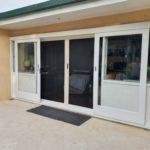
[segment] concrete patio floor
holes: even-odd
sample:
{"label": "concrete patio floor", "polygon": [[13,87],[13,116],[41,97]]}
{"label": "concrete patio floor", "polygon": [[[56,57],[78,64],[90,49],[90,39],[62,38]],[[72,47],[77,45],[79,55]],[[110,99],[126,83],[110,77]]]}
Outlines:
{"label": "concrete patio floor", "polygon": [[12,101],[0,101],[0,150],[150,150],[150,131],[129,126],[93,118],[89,120],[80,126],[73,125],[63,122],[44,117],[27,112],[27,110],[37,107],[39,105],[14,100]]}

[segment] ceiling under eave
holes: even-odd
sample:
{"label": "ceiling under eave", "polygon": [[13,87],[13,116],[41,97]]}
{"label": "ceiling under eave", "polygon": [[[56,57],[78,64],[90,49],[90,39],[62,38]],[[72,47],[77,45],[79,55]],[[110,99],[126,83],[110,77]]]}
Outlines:
{"label": "ceiling under eave", "polygon": [[139,10],[150,8],[150,0],[142,0],[142,2],[137,4],[137,0],[99,0],[101,1],[97,1],[80,4],[69,5],[69,7],[65,6],[50,10],[42,11],[14,18],[12,18],[5,20],[0,20],[0,28],[5,29],[13,30],[14,29],[20,29],[41,26],[45,25],[52,24],[67,22],[79,20],[96,17],[117,14]]}

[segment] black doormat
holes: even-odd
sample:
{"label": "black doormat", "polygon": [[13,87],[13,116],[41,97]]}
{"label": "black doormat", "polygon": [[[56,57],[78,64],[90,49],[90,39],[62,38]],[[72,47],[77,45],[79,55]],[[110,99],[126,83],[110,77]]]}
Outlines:
{"label": "black doormat", "polygon": [[57,120],[72,124],[78,126],[82,125],[84,123],[90,119],[91,117],[89,116],[78,114],[70,112],[69,112],[62,110],[57,109],[50,107],[42,106],[41,106],[28,110],[28,112],[36,114],[42,116]]}

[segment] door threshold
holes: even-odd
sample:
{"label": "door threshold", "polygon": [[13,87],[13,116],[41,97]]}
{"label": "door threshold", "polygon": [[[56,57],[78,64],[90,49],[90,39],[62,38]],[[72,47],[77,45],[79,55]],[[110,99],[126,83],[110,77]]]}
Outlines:
{"label": "door threshold", "polygon": [[59,109],[65,110],[71,112],[77,113],[90,116],[93,116],[93,109],[87,108],[82,107],[69,104],[60,103],[58,102],[54,102],[49,100],[41,99],[43,100],[39,103],[42,105],[43,105]]}

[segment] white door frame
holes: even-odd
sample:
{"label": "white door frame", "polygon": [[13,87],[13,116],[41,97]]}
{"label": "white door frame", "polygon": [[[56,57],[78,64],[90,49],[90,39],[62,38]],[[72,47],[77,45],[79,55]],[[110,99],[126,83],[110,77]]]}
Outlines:
{"label": "white door frame", "polygon": [[75,112],[78,113],[84,114],[92,116],[93,114],[93,109],[84,107],[71,104],[69,104],[69,61],[70,55],[69,57],[70,52],[70,48],[69,50],[70,44],[70,40],[73,39],[79,39],[90,38],[94,38],[94,36],[92,35],[88,36],[85,35],[81,36],[75,36],[67,37],[63,37],[56,39],[50,38],[47,40],[45,41],[52,41],[63,40],[65,45],[64,46],[64,103],[56,102],[54,100],[50,100],[42,99],[41,104],[44,105],[50,106],[56,108],[62,109]]}
{"label": "white door frame", "polygon": [[[145,110],[146,96],[146,92],[147,72],[148,53],[148,49],[149,29],[145,29],[141,30],[132,30],[122,31],[110,32],[95,34],[95,54],[94,67],[95,65],[94,74],[94,114],[100,116],[104,117],[113,118],[117,120],[125,121],[133,123],[142,124],[142,126],[145,122]],[[106,37],[112,36],[127,35],[131,35],[134,34],[142,34],[142,41],[141,60],[141,65],[140,78],[140,82],[138,83],[134,83],[118,81],[109,81],[104,79],[104,76],[106,64],[107,63],[106,50],[107,42]],[[102,65],[101,82],[101,86],[103,86],[103,83],[106,82],[114,83],[119,84],[127,84],[131,85],[140,86],[139,110],[138,112],[134,112],[120,109],[116,109],[112,107],[109,107],[98,105],[98,85],[99,79],[98,74],[99,76],[99,69],[98,71],[99,65],[99,52],[100,42],[100,38],[103,38],[103,42],[102,59]]]}
{"label": "white door frame", "polygon": [[64,103],[56,102],[54,100],[50,100],[42,99],[42,101],[46,101],[45,102],[50,104],[54,106],[57,105],[57,106],[59,105],[60,107],[60,104],[63,108],[63,105],[70,107],[75,107],[77,109],[81,109],[83,108],[83,110],[92,110],[92,108],[87,108],[81,107],[83,106],[77,106],[69,103],[69,77],[70,79],[69,74],[69,70],[70,60],[69,62],[70,56],[70,40],[75,39],[81,39],[94,38],[94,36],[92,35],[83,35],[81,36],[62,37],[57,39],[49,38],[47,38],[49,39],[45,41],[54,41],[63,40],[64,42]]}
{"label": "white door frame", "polygon": [[[26,40],[16,40],[15,43],[15,65],[16,71],[15,69],[16,74],[15,72],[16,88],[16,98],[29,100],[30,101],[32,100],[36,102],[40,102],[40,90],[41,92],[40,87],[40,64],[41,66],[40,59],[40,39],[30,39]],[[21,43],[30,43],[28,42],[33,42],[37,44],[35,45],[34,46],[35,50],[34,48],[35,65],[35,74],[37,74],[36,85],[37,85],[36,89],[37,87],[37,92],[34,94],[32,93],[19,91],[18,84],[18,44]]]}

